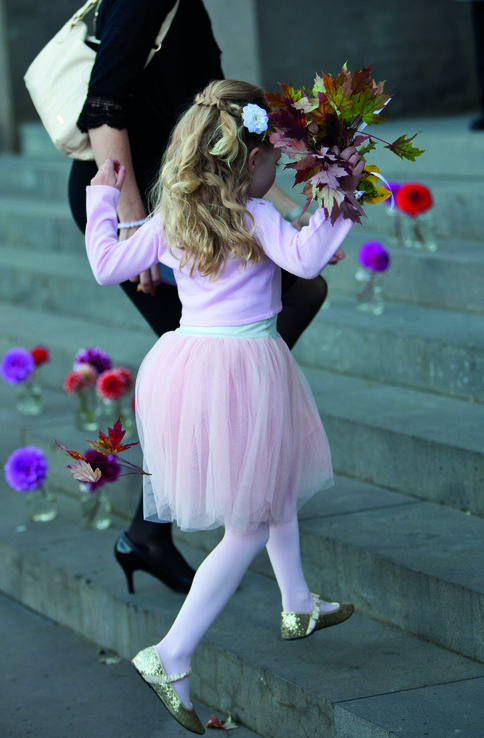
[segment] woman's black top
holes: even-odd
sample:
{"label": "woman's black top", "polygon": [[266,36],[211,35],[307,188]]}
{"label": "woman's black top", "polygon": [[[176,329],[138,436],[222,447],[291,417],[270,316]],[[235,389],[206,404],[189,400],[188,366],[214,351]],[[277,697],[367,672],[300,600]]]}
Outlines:
{"label": "woman's black top", "polygon": [[223,78],[220,60],[220,50],[214,38],[209,16],[201,0],[181,0],[171,26],[160,49],[145,69],[145,64],[164,19],[175,4],[175,0],[102,0],[96,26],[96,35],[100,40],[90,81],[87,98],[78,122],[79,128],[84,131],[106,124],[114,128],[128,130],[134,166],[140,191],[144,194],[158,172],[160,160],[177,119],[192,101],[195,94],[206,86],[211,80]]}

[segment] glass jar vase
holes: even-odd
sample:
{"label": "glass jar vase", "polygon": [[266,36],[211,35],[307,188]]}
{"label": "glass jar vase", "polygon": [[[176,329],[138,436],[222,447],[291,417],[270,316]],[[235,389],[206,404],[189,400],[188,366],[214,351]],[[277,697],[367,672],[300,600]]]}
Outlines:
{"label": "glass jar vase", "polygon": [[382,294],[381,277],[381,273],[379,273],[364,267],[360,267],[355,276],[356,280],[361,283],[362,288],[357,295],[357,311],[364,312],[376,315],[381,315],[384,311],[384,303]]}
{"label": "glass jar vase", "polygon": [[81,518],[81,525],[85,528],[92,530],[104,530],[110,527],[112,520],[112,509],[108,493],[104,487],[100,487],[94,491],[90,491],[86,484],[81,484],[79,494]]}
{"label": "glass jar vase", "polygon": [[76,392],[77,404],[75,410],[75,415],[74,422],[75,426],[78,430],[89,431],[94,431],[99,429],[99,410],[96,393],[93,388],[87,388]]}
{"label": "glass jar vase", "polygon": [[43,411],[43,406],[42,389],[39,383],[34,379],[29,379],[24,382],[16,385],[16,408],[19,413],[23,415],[30,416],[41,414]]}
{"label": "glass jar vase", "polygon": [[35,522],[47,522],[53,520],[57,515],[57,505],[55,495],[43,485],[37,489],[32,490],[25,495],[25,506],[28,517]]}

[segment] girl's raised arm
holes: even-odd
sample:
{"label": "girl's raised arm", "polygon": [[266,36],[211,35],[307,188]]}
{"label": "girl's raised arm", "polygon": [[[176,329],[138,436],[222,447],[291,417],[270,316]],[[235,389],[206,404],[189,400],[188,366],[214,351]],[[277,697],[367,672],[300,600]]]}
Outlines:
{"label": "girl's raised arm", "polygon": [[97,282],[102,285],[114,285],[125,281],[158,263],[161,255],[165,250],[160,238],[160,233],[153,227],[153,221],[149,221],[130,238],[123,241],[118,241],[116,207],[120,194],[120,189],[114,184],[104,184],[105,179],[119,182],[123,175],[108,166],[104,171],[100,171],[92,181],[93,185],[87,188],[87,208],[86,249],[90,264]]}

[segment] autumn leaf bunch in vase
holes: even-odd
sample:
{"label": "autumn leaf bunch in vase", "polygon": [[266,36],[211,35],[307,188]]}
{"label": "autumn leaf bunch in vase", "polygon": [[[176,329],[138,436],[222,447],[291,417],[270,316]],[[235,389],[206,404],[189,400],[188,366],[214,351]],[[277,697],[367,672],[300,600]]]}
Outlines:
{"label": "autumn leaf bunch in vase", "polygon": [[80,481],[81,522],[84,527],[95,529],[103,529],[109,527],[111,520],[111,506],[104,489],[105,485],[115,482],[119,477],[134,474],[146,475],[142,468],[125,458],[120,459],[118,455],[139,444],[138,442],[126,444],[122,443],[126,432],[119,418],[113,426],[108,428],[108,435],[99,430],[97,441],[86,441],[91,448],[82,454],[75,450],[71,450],[55,441],[56,445],[63,450],[75,461],[67,466],[75,480]]}

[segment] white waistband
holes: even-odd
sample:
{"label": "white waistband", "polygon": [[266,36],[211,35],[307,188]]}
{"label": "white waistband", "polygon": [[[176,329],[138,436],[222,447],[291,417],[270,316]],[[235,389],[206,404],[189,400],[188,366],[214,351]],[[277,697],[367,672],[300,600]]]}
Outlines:
{"label": "white waistband", "polygon": [[271,318],[253,323],[236,326],[195,326],[181,325],[175,332],[183,335],[200,336],[225,337],[248,338],[259,338],[266,337],[277,338],[277,329],[276,325],[277,315]]}

